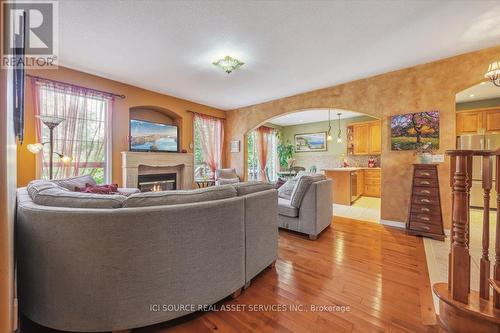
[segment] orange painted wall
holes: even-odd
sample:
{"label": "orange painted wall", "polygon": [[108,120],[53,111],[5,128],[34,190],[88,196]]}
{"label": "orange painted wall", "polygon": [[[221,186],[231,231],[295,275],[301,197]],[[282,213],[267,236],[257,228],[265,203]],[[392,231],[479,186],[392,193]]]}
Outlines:
{"label": "orange painted wall", "polygon": [[[143,89],[68,68],[61,67],[54,70],[33,70],[26,72],[29,74],[70,83],[91,88],[125,95],[126,99],[116,99],[115,104],[112,125],[112,182],[121,184],[121,151],[128,151],[129,117],[129,108],[142,106],[168,110],[169,115],[175,114],[179,119],[181,132],[180,137],[180,148],[192,152],[189,146],[193,140],[192,116],[188,110],[225,118],[225,112],[221,110],[185,100]],[[18,186],[24,186],[30,181],[36,178],[36,160],[34,155],[27,151],[26,144],[37,142],[35,131],[34,107],[30,84],[28,79],[26,90],[25,108],[26,112],[25,116],[26,122],[25,130],[26,132],[24,144],[18,147]]]}

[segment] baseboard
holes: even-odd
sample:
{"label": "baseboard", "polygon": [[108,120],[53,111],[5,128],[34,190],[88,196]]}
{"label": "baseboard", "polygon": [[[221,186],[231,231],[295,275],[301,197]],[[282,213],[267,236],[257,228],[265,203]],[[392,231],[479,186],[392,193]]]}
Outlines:
{"label": "baseboard", "polygon": [[397,221],[394,221],[381,219],[380,222],[383,225],[399,228],[405,229],[406,227],[406,223]]}

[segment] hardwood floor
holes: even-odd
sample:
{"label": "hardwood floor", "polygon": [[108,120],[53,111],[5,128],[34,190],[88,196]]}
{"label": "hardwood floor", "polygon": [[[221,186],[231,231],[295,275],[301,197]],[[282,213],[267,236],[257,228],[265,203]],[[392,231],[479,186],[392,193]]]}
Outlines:
{"label": "hardwood floor", "polygon": [[[316,241],[310,241],[306,236],[287,231],[280,231],[279,256],[275,268],[267,269],[252,281],[252,285],[237,298],[224,300],[217,306],[240,305],[247,306],[280,304],[289,305],[303,305],[302,309],[310,309],[310,305],[344,305],[350,310],[342,312],[315,311],[273,311],[249,311],[233,312],[225,311],[197,313],[170,322],[134,330],[133,333],[202,332],[390,332],[443,332],[436,324],[422,239],[393,228],[387,228],[377,224],[335,217],[331,228],[324,231]],[[23,333],[50,333],[54,331],[41,328],[25,319],[22,323]]]}

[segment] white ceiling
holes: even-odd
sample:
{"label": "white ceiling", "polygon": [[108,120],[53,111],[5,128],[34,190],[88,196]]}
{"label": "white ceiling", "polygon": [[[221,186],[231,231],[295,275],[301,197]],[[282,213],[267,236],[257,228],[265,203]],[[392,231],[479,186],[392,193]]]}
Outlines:
{"label": "white ceiling", "polygon": [[[309,110],[291,113],[283,116],[280,116],[269,121],[269,123],[281,126],[287,126],[303,124],[319,122],[324,121],[328,121],[328,109],[312,109]],[[331,113],[330,115],[332,121],[338,120],[338,113],[342,113],[340,117],[342,119],[357,117],[366,115],[361,113],[349,111],[338,109],[331,109]]]}
{"label": "white ceiling", "polygon": [[488,99],[496,98],[500,98],[500,87],[495,86],[494,84],[489,81],[484,81],[479,84],[475,85],[456,94],[456,102],[458,103],[469,102]]}
{"label": "white ceiling", "polygon": [[[341,83],[470,51],[500,44],[500,3],[496,1],[394,1],[390,0],[370,1],[303,1],[244,1],[240,0],[218,1],[168,1],[68,0],[59,2],[60,63],[65,66],[152,90],[224,109],[232,109]],[[241,69],[229,75],[211,64],[224,55],[231,55],[246,63]]]}

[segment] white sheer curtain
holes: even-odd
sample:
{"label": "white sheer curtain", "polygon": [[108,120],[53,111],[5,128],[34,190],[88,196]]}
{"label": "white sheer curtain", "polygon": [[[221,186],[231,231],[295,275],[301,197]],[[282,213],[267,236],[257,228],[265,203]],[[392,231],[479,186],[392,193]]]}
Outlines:
{"label": "white sheer curtain", "polygon": [[199,144],[201,148],[201,159],[208,167],[213,176],[215,170],[222,167],[222,158],[224,135],[223,119],[200,114],[194,113],[194,126],[196,133],[195,139],[200,140]]}
{"label": "white sheer curtain", "polygon": [[[89,89],[63,84],[48,80],[33,78],[32,83],[35,100],[35,113],[39,115],[60,116],[65,120],[54,129],[54,151],[73,158],[70,163],[64,164],[58,157],[54,155],[54,179],[87,174],[94,176],[99,183],[110,182],[110,140],[111,136],[110,121],[114,101],[112,96]],[[48,178],[48,167],[49,155],[48,144],[45,144],[43,153],[39,155],[38,171],[41,178]],[[37,132],[39,142],[49,142],[49,129],[37,118]]]}

